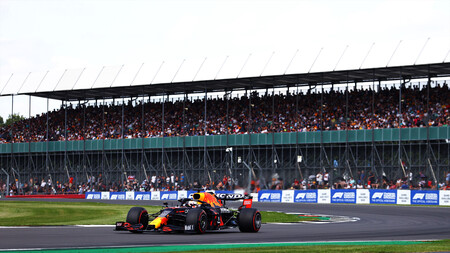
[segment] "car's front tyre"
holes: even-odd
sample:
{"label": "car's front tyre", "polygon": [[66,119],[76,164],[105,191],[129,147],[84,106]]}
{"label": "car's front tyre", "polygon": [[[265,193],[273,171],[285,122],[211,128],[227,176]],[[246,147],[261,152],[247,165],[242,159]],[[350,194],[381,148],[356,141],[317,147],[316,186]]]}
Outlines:
{"label": "car's front tyre", "polygon": [[[132,225],[141,224],[143,225],[142,230],[146,230],[148,226],[148,223],[149,219],[147,210],[141,207],[132,207],[129,211],[127,215],[126,222],[131,224]],[[130,231],[133,232],[140,232],[138,231]]]}
{"label": "car's front tyre", "polygon": [[200,208],[195,208],[193,209],[187,209],[189,210],[186,217],[185,228],[185,232],[191,232],[198,233],[202,234],[206,232],[207,226],[207,216],[205,212],[205,211]]}

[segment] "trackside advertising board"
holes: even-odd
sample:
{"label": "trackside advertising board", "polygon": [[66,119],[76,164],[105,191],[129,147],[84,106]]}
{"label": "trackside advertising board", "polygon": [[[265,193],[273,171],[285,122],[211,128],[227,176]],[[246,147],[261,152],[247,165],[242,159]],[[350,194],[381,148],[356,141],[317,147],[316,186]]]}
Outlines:
{"label": "trackside advertising board", "polygon": [[101,199],[109,200],[110,198],[110,192],[101,192]]}
{"label": "trackside advertising board", "polygon": [[397,198],[397,191],[395,190],[371,190],[370,193],[370,203],[375,204],[396,204]]}
{"label": "trackside advertising board", "polygon": [[397,204],[402,205],[410,205],[411,203],[411,191],[409,190],[397,190]]}
{"label": "trackside advertising board", "polygon": [[331,203],[356,203],[356,190],[350,189],[347,189],[343,190],[331,190]]}
{"label": "trackside advertising board", "polygon": [[294,195],[294,202],[297,203],[317,203],[318,199],[318,195],[316,190],[295,190]]}
{"label": "trackside advertising board", "polygon": [[411,204],[416,205],[438,205],[439,203],[439,191],[427,191],[411,190]]}
{"label": "trackside advertising board", "polygon": [[135,200],[151,200],[151,192],[135,192]]}
{"label": "trackside advertising board", "polygon": [[[322,189],[316,190],[262,190],[258,193],[252,193],[253,201],[266,202],[301,203],[322,203],[326,204],[333,203],[380,204],[417,205],[437,205],[450,206],[450,191],[443,191],[431,190],[427,191],[421,190],[393,190],[371,189],[342,189],[336,190]],[[102,199],[107,200],[176,200],[187,197],[192,199],[192,195],[198,191],[164,191],[142,192],[85,192],[85,199],[98,200]],[[242,192],[224,191],[215,191],[216,194],[237,194]]]}
{"label": "trackside advertising board", "polygon": [[126,200],[126,192],[111,192],[110,195],[110,199],[113,200]]}
{"label": "trackside advertising board", "polygon": [[85,195],[85,199],[101,199],[102,194],[100,193],[102,192],[87,192]]}
{"label": "trackside advertising board", "polygon": [[293,203],[294,201],[294,190],[283,190],[282,193],[282,200],[281,202],[289,203]]}
{"label": "trackside advertising board", "polygon": [[282,195],[282,191],[272,190],[261,190],[258,195],[258,201],[261,202],[281,202]]}
{"label": "trackside advertising board", "polygon": [[176,191],[168,191],[164,192],[160,192],[160,200],[178,200],[178,192]]}
{"label": "trackside advertising board", "polygon": [[450,206],[450,191],[446,190],[440,190],[439,193],[439,204],[441,205]]}
{"label": "trackside advertising board", "polygon": [[356,190],[357,196],[356,203],[359,204],[370,204],[370,193],[369,189],[358,189]]}
{"label": "trackside advertising board", "polygon": [[317,192],[318,196],[317,203],[331,203],[331,190],[329,189],[321,189],[317,190]]}

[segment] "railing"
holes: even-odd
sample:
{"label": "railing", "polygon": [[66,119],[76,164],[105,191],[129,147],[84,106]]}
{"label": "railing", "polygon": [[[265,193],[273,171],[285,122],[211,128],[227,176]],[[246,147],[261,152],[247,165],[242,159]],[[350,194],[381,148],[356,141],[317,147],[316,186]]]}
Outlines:
{"label": "railing", "polygon": [[[397,128],[393,129],[357,130],[341,131],[324,131],[322,135],[320,131],[314,132],[296,132],[280,133],[225,135],[206,136],[206,145],[209,147],[220,147],[231,146],[240,146],[249,145],[251,140],[251,145],[255,146],[276,145],[283,145],[333,143],[345,143],[348,136],[348,142],[353,143],[365,143],[372,142],[372,134],[374,142],[382,142],[399,141],[400,135],[402,141],[414,141],[427,140],[427,128],[408,128],[400,129]],[[147,138],[98,140],[72,141],[67,141],[67,151],[65,141],[56,141],[48,142],[48,152],[79,151],[85,150],[90,151],[107,150],[121,150],[123,141],[123,148],[127,150],[148,149],[158,149],[162,148],[164,140],[164,148],[182,148],[185,141],[185,147],[189,148],[198,147],[204,147],[205,143],[204,136],[189,136],[183,137]],[[33,142],[28,143],[0,144],[0,154],[5,153],[11,153],[11,147],[13,144],[13,153],[26,153],[30,152],[37,153],[47,151],[47,142]],[[443,126],[441,127],[429,127],[429,140],[446,140],[450,139],[450,126]]]}

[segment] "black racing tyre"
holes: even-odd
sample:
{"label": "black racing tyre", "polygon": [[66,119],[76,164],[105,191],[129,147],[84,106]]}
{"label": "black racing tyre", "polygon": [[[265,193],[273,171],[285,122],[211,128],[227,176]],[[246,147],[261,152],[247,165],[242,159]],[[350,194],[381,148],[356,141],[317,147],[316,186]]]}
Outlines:
{"label": "black racing tyre", "polygon": [[[143,225],[143,230],[147,229],[149,219],[147,210],[141,207],[132,207],[129,211],[127,215],[126,222],[132,224],[130,225],[141,224]],[[135,231],[130,231],[133,232],[137,232]]]}
{"label": "black racing tyre", "polygon": [[251,208],[244,208],[240,210],[240,213],[238,218],[238,222],[239,230],[242,232],[258,232],[260,229],[262,223],[261,220],[261,214],[257,209]]}
{"label": "black racing tyre", "polygon": [[194,208],[192,209],[187,209],[189,210],[186,217],[186,228],[188,228],[191,230],[185,230],[185,232],[191,232],[203,234],[206,231],[208,222],[207,217],[207,216],[204,210],[200,208]]}

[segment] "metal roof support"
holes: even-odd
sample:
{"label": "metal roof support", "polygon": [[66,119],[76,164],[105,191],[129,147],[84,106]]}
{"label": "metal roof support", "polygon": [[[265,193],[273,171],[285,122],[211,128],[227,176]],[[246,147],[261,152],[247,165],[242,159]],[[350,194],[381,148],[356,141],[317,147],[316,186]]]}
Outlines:
{"label": "metal roof support", "polygon": [[323,49],[323,47],[322,47],[317,55],[315,59],[310,67],[310,70],[309,68],[308,73],[310,73],[315,63],[319,57]]}
{"label": "metal roof support", "polygon": [[338,65],[346,52],[346,50],[347,50],[349,46],[347,45],[344,50],[337,62],[333,70],[334,71],[335,71]]}
{"label": "metal roof support", "polygon": [[183,65],[185,61],[185,59],[183,59],[183,60],[179,67],[175,73],[171,81],[172,84],[174,80],[179,71]]}
{"label": "metal roof support", "polygon": [[359,69],[361,69],[364,63],[372,49],[375,44],[375,42],[373,43],[372,44],[364,58],[360,65]]}
{"label": "metal roof support", "polygon": [[413,65],[416,65],[417,62],[422,53],[425,48],[427,44],[430,39],[429,36],[428,38],[423,46],[416,59]]}
{"label": "metal roof support", "polygon": [[8,85],[9,82],[14,74],[11,74],[11,75],[5,85],[0,93],[0,96],[2,94],[4,90]]}
{"label": "metal roof support", "polygon": [[389,64],[396,52],[400,45],[402,41],[403,40],[400,40],[395,49],[394,50],[394,51],[391,56],[386,65],[387,68]]}
{"label": "metal roof support", "polygon": [[230,56],[226,56],[225,60],[224,61],[219,69],[216,74],[214,78],[214,80],[216,80],[220,72],[225,64],[229,57]]}

